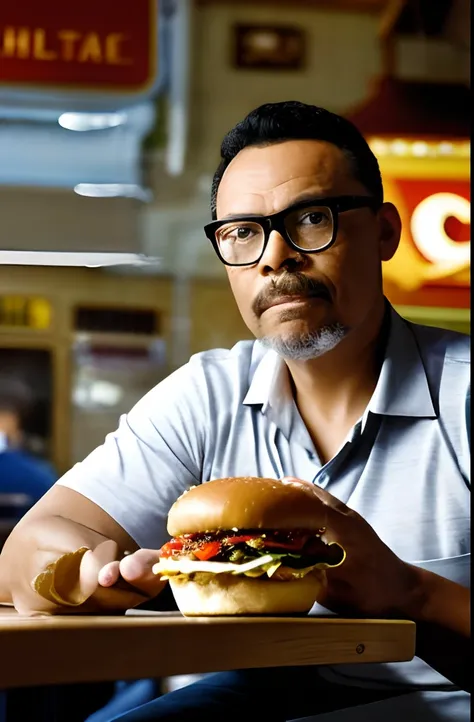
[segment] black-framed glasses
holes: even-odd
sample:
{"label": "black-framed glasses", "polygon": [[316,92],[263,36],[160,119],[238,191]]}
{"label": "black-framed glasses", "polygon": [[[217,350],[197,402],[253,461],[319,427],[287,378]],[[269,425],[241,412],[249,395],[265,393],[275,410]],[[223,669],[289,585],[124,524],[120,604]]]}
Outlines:
{"label": "black-framed glasses", "polygon": [[341,196],[306,200],[295,204],[277,213],[267,216],[243,216],[232,219],[213,221],[204,227],[206,235],[212,244],[220,260],[227,266],[244,266],[253,265],[259,262],[264,253],[272,231],[277,231],[293,249],[306,253],[319,253],[326,250],[333,245],[337,236],[338,226],[338,213],[368,207],[375,211],[380,207],[381,203],[371,196]]}

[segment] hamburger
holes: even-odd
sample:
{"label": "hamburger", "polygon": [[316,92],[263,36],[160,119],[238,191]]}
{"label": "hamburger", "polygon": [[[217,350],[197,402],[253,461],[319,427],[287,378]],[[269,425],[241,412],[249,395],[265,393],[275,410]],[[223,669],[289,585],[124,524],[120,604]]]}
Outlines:
{"label": "hamburger", "polygon": [[169,512],[167,528],[171,538],[160,550],[160,560],[153,568],[154,573],[169,581],[178,607],[184,616],[243,615],[272,615],[307,613],[324,590],[326,580],[325,569],[341,565],[346,555],[340,544],[323,542],[324,532],[320,501],[313,495],[310,488],[284,484],[274,479],[240,477],[215,480],[191,488],[176,501]]}

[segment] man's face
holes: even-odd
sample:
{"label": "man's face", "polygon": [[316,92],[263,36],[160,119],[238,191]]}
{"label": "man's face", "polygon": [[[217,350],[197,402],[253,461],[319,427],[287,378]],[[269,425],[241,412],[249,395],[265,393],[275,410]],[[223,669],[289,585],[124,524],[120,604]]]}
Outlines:
{"label": "man's face", "polygon": [[0,408],[0,433],[4,435],[10,442],[16,442],[20,435],[20,421],[18,415],[13,411],[9,409],[4,409]]}
{"label": "man's face", "polygon": [[[311,354],[316,356],[332,347],[344,336],[363,324],[383,303],[381,261],[390,259],[396,249],[400,231],[397,211],[387,203],[376,215],[369,207],[351,210],[339,214],[337,237],[333,245],[321,253],[313,254],[301,253],[290,247],[278,232],[272,232],[264,254],[257,264],[238,268],[226,267],[232,290],[244,321],[253,334],[279,350],[286,349],[297,348],[301,339],[314,339],[326,335],[319,352]],[[348,195],[368,195],[368,191],[353,175],[349,161],[340,149],[326,141],[288,141],[264,147],[248,147],[237,155],[225,171],[217,194],[217,219],[226,219],[245,214],[266,216],[285,209],[301,200]],[[267,307],[269,298],[276,303],[279,286],[283,295],[298,294],[288,303],[280,303]],[[321,294],[309,294],[308,289],[321,288]]]}

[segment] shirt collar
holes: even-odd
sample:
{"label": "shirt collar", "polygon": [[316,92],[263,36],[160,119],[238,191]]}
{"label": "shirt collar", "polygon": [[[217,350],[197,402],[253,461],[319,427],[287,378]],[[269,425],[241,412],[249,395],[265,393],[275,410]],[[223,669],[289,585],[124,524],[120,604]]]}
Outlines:
{"label": "shirt collar", "polygon": [[384,360],[376,387],[368,406],[368,411],[377,414],[393,416],[420,417],[436,418],[436,414],[426,372],[417,341],[410,324],[390,306],[390,328]]}
{"label": "shirt collar", "polygon": [[271,350],[265,351],[262,345],[257,340],[254,345],[254,350],[253,355],[258,359],[252,363],[254,370],[248,391],[243,401],[244,405],[262,405],[262,411],[266,410],[270,402],[281,395],[278,382],[283,381],[285,387],[290,387],[289,373],[286,365],[283,359],[275,352]]}
{"label": "shirt collar", "polygon": [[[390,325],[385,355],[378,381],[365,413],[363,425],[369,412],[380,415],[436,418],[437,414],[434,407],[426,373],[417,342],[408,322],[404,319],[390,306],[389,311]],[[283,359],[273,351],[264,351],[257,340],[254,352],[260,355],[249,389],[243,401],[244,405],[262,405],[262,413],[266,413],[270,407],[281,425],[289,429],[293,404],[293,397],[288,369]]]}

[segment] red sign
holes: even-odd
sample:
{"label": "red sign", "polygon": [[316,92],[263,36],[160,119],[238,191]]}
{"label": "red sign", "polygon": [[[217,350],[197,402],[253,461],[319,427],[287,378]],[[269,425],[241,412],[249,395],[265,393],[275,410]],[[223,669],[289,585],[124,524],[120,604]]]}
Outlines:
{"label": "red sign", "polygon": [[401,243],[393,259],[384,265],[384,282],[390,289],[390,297],[395,302],[413,305],[444,306],[468,308],[470,300],[470,184],[468,180],[417,179],[411,178],[395,179],[386,179],[386,198],[396,204],[402,218],[403,228]]}
{"label": "red sign", "polygon": [[156,47],[157,0],[83,0],[22,0],[18,2],[3,2],[0,17],[0,84],[16,87],[49,89],[56,88],[76,90],[103,90],[133,92],[141,91],[152,85],[156,77],[157,54]]}

